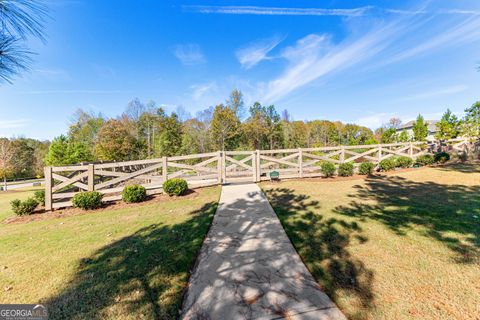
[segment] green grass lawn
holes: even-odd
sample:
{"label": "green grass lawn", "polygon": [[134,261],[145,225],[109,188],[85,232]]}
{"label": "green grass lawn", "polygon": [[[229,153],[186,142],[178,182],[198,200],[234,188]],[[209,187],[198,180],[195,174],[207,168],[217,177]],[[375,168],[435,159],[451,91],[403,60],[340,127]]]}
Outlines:
{"label": "green grass lawn", "polygon": [[[0,224],[0,303],[43,303],[47,305],[52,319],[173,319],[178,316],[182,295],[188,279],[188,275],[211,222],[220,196],[220,187],[202,188],[184,198],[157,200],[145,203],[46,220],[19,224]],[[33,191],[13,192],[0,194],[0,220],[10,215],[8,202],[15,198],[27,198]]]}
{"label": "green grass lawn", "polygon": [[318,179],[263,183],[262,186],[290,238],[309,269],[326,292],[351,319],[478,319],[480,306],[480,165],[456,165],[447,167],[419,169],[385,176],[353,180],[333,181]]}
{"label": "green grass lawn", "polygon": [[30,187],[26,188],[20,188],[20,189],[5,191],[7,192],[0,191],[0,223],[10,216],[15,214],[10,210],[11,208],[10,202],[15,199],[19,199],[24,200],[29,197],[33,197],[34,191],[36,190],[43,189],[40,187]]}

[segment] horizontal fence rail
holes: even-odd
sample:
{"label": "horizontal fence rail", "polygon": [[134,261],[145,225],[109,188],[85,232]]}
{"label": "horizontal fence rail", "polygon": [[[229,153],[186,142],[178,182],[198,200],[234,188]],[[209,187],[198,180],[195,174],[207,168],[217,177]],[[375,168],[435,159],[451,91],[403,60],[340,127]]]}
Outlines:
{"label": "horizontal fence rail", "polygon": [[456,139],[436,144],[428,144],[424,142],[413,142],[371,145],[340,146],[312,148],[244,151],[221,151],[209,153],[119,162],[80,164],[82,165],[45,167],[45,209],[49,210],[73,206],[71,200],[76,193],[84,191],[97,191],[104,194],[104,201],[113,201],[121,199],[121,192],[127,184],[142,184],[147,190],[147,194],[151,195],[163,192],[162,186],[164,181],[173,178],[184,178],[191,188],[220,184],[229,182],[260,181],[269,179],[268,172],[277,171],[282,179],[312,177],[321,177],[320,163],[330,162],[336,165],[351,162],[356,168],[363,162],[368,161],[377,165],[380,161],[395,156],[405,156],[413,159],[428,153],[432,153],[440,147],[446,150],[460,152],[469,150],[473,145],[466,139]]}

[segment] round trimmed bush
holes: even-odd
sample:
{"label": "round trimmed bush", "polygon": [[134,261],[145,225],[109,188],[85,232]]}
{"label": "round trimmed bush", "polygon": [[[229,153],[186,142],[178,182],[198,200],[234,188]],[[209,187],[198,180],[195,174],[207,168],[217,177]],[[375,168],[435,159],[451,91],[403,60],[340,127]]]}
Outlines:
{"label": "round trimmed bush", "polygon": [[164,192],[168,194],[170,196],[179,196],[185,193],[185,192],[188,188],[188,184],[187,184],[186,180],[178,178],[172,178],[174,179],[169,179],[164,182],[163,184],[163,188]]}
{"label": "round trimmed bush", "polygon": [[429,154],[425,154],[427,155],[422,155],[416,158],[416,164],[423,166],[429,165],[433,164],[434,160],[433,156]]}
{"label": "round trimmed bush", "polygon": [[122,194],[122,200],[128,203],[134,203],[141,202],[145,200],[147,195],[145,187],[144,187],[140,185],[128,185],[123,189]]}
{"label": "round trimmed bush", "polygon": [[343,177],[352,176],[354,172],[354,167],[353,163],[349,162],[347,162],[339,165],[338,171],[338,175]]}
{"label": "round trimmed bush", "polygon": [[375,167],[375,164],[371,162],[362,162],[359,167],[359,174],[366,175],[370,175],[373,171]]}
{"label": "round trimmed bush", "polygon": [[102,202],[103,194],[99,192],[95,191],[89,191],[85,192],[81,192],[76,194],[75,195],[72,199],[72,203],[74,208],[80,208],[86,210],[91,210],[99,208],[102,204]]}
{"label": "round trimmed bush", "polygon": [[21,216],[26,215],[30,215],[35,209],[38,205],[38,203],[35,199],[31,198],[25,199],[27,200],[22,201],[18,199],[11,201],[11,207],[13,212],[17,215]]}
{"label": "round trimmed bush", "polygon": [[334,164],[329,162],[323,162],[320,169],[322,173],[325,177],[332,177],[335,173],[336,169]]}
{"label": "round trimmed bush", "polygon": [[37,202],[43,206],[45,205],[45,190],[38,190],[34,192],[34,198]]}
{"label": "round trimmed bush", "polygon": [[411,157],[404,156],[400,156],[395,159],[396,163],[396,167],[404,168],[408,168],[412,166],[413,164],[413,159],[409,158]]}
{"label": "round trimmed bush", "polygon": [[434,155],[434,162],[444,163],[450,160],[450,154],[446,152],[439,152]]}
{"label": "round trimmed bush", "polygon": [[389,171],[395,169],[396,165],[396,163],[395,159],[391,157],[392,158],[383,159],[385,160],[380,161],[379,166],[380,170],[383,171]]}

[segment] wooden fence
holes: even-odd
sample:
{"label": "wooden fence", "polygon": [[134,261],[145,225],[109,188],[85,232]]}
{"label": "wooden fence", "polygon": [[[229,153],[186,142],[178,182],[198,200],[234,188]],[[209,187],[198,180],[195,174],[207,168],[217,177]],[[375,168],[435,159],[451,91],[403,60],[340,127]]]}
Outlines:
{"label": "wooden fence", "polygon": [[[406,156],[414,159],[421,155],[432,153],[437,146],[421,142],[409,142],[405,143],[309,148],[273,150],[238,151],[223,151],[209,153],[141,160],[105,163],[94,163],[70,166],[45,167],[45,209],[49,210],[72,206],[71,199],[77,193],[83,191],[97,191],[104,194],[104,201],[113,201],[121,199],[121,193],[125,185],[134,183],[143,185],[147,190],[148,195],[162,192],[162,185],[165,180],[172,178],[182,178],[186,180],[191,188],[225,183],[251,181],[256,182],[269,179],[268,174],[271,170],[279,171],[281,179],[292,178],[315,177],[321,176],[320,167],[321,162],[330,162],[336,164],[352,162],[356,168],[362,162],[369,161],[377,164],[382,160],[395,156]],[[458,139],[449,141],[445,144],[449,150],[463,151],[469,145],[467,140]]]}

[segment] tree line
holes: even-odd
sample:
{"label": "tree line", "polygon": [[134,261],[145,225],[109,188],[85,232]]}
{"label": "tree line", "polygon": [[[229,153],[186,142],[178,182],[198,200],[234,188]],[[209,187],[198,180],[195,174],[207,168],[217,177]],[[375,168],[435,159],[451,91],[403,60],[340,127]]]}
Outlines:
{"label": "tree line", "polygon": [[[420,114],[413,124],[412,135],[400,130],[401,122],[398,118],[393,118],[386,124],[374,131],[366,127],[337,121],[319,120],[304,121],[292,119],[288,111],[284,110],[279,113],[274,105],[266,105],[256,102],[247,108],[244,103],[242,93],[235,89],[225,102],[198,112],[195,116],[191,116],[182,109],[168,114],[152,101],[144,103],[138,99],[132,100],[120,116],[112,118],[78,109],[73,116],[67,133],[54,138],[52,142],[23,138],[0,138],[0,173],[3,178],[14,179],[42,175],[43,165],[65,165],[96,161],[121,161],[200,153],[225,150],[286,149],[291,148],[370,144],[415,141],[424,141],[428,134],[427,122]],[[436,139],[451,139],[460,136],[478,137],[480,125],[480,101],[465,110],[465,115],[461,120],[448,109],[437,124]]]}
{"label": "tree line", "polygon": [[376,143],[373,131],[367,127],[324,120],[302,121],[293,120],[286,109],[280,114],[274,105],[267,106],[257,102],[246,108],[240,90],[233,90],[227,102],[199,111],[195,116],[179,115],[177,111],[168,114],[153,102],[142,103],[139,99],[135,99],[128,104],[126,110],[118,117],[109,119],[99,114],[88,113],[82,110],[77,111],[67,133],[53,139],[45,158],[45,165],[62,165],[93,161],[121,161],[210,152],[221,150],[251,150],[327,146],[344,144],[348,145]]}

